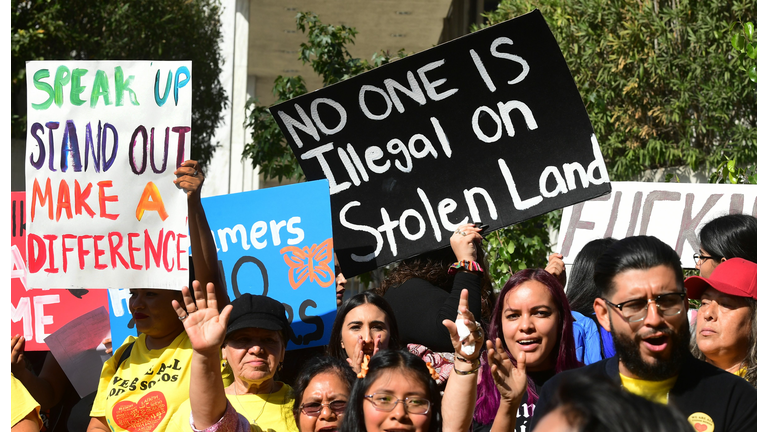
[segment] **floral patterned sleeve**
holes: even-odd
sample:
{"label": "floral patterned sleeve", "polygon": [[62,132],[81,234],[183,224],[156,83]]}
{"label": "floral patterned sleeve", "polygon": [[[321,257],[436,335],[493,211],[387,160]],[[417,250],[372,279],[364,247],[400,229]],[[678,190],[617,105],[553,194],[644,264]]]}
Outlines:
{"label": "floral patterned sleeve", "polygon": [[227,399],[227,407],[223,416],[218,422],[205,429],[195,429],[193,417],[191,413],[189,421],[192,431],[197,432],[262,432],[261,428],[250,425],[247,419],[236,411]]}

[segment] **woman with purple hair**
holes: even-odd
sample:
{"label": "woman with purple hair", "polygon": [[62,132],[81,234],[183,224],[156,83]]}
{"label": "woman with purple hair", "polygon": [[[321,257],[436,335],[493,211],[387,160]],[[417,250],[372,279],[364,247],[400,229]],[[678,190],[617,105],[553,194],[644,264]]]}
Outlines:
{"label": "woman with purple hair", "polygon": [[473,431],[526,431],[538,398],[539,390],[549,378],[560,372],[582,366],[577,359],[573,335],[571,311],[562,286],[554,276],[542,269],[526,269],[515,274],[509,279],[500,293],[492,315],[487,344],[486,360],[478,387],[478,398],[474,416]]}

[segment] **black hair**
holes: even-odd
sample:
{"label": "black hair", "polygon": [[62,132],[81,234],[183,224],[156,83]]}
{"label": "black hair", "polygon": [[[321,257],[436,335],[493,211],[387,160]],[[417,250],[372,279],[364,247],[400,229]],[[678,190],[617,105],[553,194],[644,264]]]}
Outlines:
{"label": "black hair", "polygon": [[[673,407],[656,403],[623,390],[606,377],[588,376],[581,374],[568,374],[563,377],[547,406],[544,407],[545,415],[560,407],[564,416],[572,429],[582,432],[668,432],[694,431],[693,427],[682,413]],[[540,422],[544,418],[537,416]]]}
{"label": "black hair", "polygon": [[684,281],[680,258],[674,249],[654,236],[635,236],[625,238],[614,243],[603,253],[595,264],[594,281],[603,297],[610,297],[615,290],[614,281],[615,276],[627,270],[646,270],[659,266],[668,266],[675,274],[676,284],[680,291],[684,290]]}
{"label": "black hair", "polygon": [[346,316],[350,311],[364,304],[372,304],[382,310],[385,314],[389,322],[389,337],[388,348],[397,349],[401,347],[398,328],[394,312],[388,302],[382,297],[370,291],[364,291],[346,300],[338,310],[331,332],[329,343],[327,349],[327,354],[341,360],[345,361],[348,357],[345,349],[341,347],[342,340],[341,336],[343,324]]}
{"label": "black hair", "polygon": [[367,392],[375,381],[385,372],[389,370],[398,370],[407,375],[411,382],[416,381],[421,383],[426,387],[430,404],[430,420],[428,432],[436,432],[441,430],[441,421],[440,417],[441,405],[441,397],[437,383],[432,378],[423,359],[409,352],[391,349],[379,350],[371,359],[366,376],[355,383],[346,408],[340,432],[360,432],[366,430],[363,406]]}
{"label": "black hair", "polygon": [[757,219],[751,215],[739,214],[732,214],[716,218],[704,225],[699,234],[700,248],[718,260],[722,258],[728,259],[736,257],[741,258],[757,263]]}
{"label": "black hair", "polygon": [[568,287],[565,293],[570,305],[572,311],[576,311],[585,316],[591,315],[594,311],[593,306],[595,298],[602,296],[600,291],[595,284],[594,277],[595,264],[604,251],[618,240],[611,238],[595,239],[586,244],[576,256],[568,279]]}
{"label": "black hair", "polygon": [[353,385],[356,379],[355,374],[346,362],[330,356],[319,356],[311,359],[303,366],[296,378],[293,386],[294,398],[294,404],[293,411],[298,423],[299,409],[302,402],[304,392],[314,377],[322,373],[332,373],[338,376],[344,382],[348,385],[347,391],[351,391]]}
{"label": "black hair", "polygon": [[[372,290],[383,297],[389,288],[399,286],[410,279],[417,278],[422,279],[442,289],[447,292],[451,291],[456,274],[449,274],[448,268],[458,260],[451,247],[445,247],[423,253],[400,261],[384,280],[380,286]],[[480,289],[481,303],[481,321],[489,322],[496,300],[492,282],[489,276],[489,271],[481,272],[481,285]],[[477,262],[485,269],[489,268],[483,247],[477,245]]]}

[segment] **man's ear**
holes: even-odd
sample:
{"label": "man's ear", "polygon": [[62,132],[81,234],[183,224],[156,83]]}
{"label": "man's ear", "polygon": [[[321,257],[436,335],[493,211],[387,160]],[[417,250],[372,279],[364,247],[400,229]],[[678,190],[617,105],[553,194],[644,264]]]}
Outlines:
{"label": "man's ear", "polygon": [[596,298],[593,304],[593,308],[596,314],[597,319],[600,324],[606,331],[610,332],[610,326],[609,309],[610,305],[609,305],[601,298]]}

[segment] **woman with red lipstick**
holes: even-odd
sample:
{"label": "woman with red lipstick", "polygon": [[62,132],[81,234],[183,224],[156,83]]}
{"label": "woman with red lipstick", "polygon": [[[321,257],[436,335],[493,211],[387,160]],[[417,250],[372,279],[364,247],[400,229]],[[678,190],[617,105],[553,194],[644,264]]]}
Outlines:
{"label": "woman with red lipstick", "polygon": [[533,414],[541,386],[556,373],[582,366],[577,360],[573,335],[571,311],[563,289],[559,281],[547,271],[540,269],[527,269],[513,275],[501,291],[493,312],[487,344],[488,367],[483,367],[482,380],[496,382],[496,392],[483,398],[496,415],[492,424],[475,424],[474,430],[522,431],[527,429],[528,423]]}
{"label": "woman with red lipstick", "polygon": [[[184,328],[183,322],[173,309],[172,301],[182,301],[182,292],[164,289],[138,289],[131,289],[129,307],[140,335],[136,338],[130,337],[103,366],[97,393],[90,413],[91,419],[87,432],[113,432],[142,430],[148,432],[166,430],[169,420],[179,407],[189,396],[189,377],[192,346]],[[200,190],[204,181],[204,177],[197,162],[190,160],[183,163],[174,173],[177,177],[173,182],[187,193],[189,227],[193,267],[197,280],[191,285],[198,288],[208,285],[222,306],[228,303],[228,297],[224,289],[214,290],[214,285],[221,287],[216,250],[201,201]]]}

